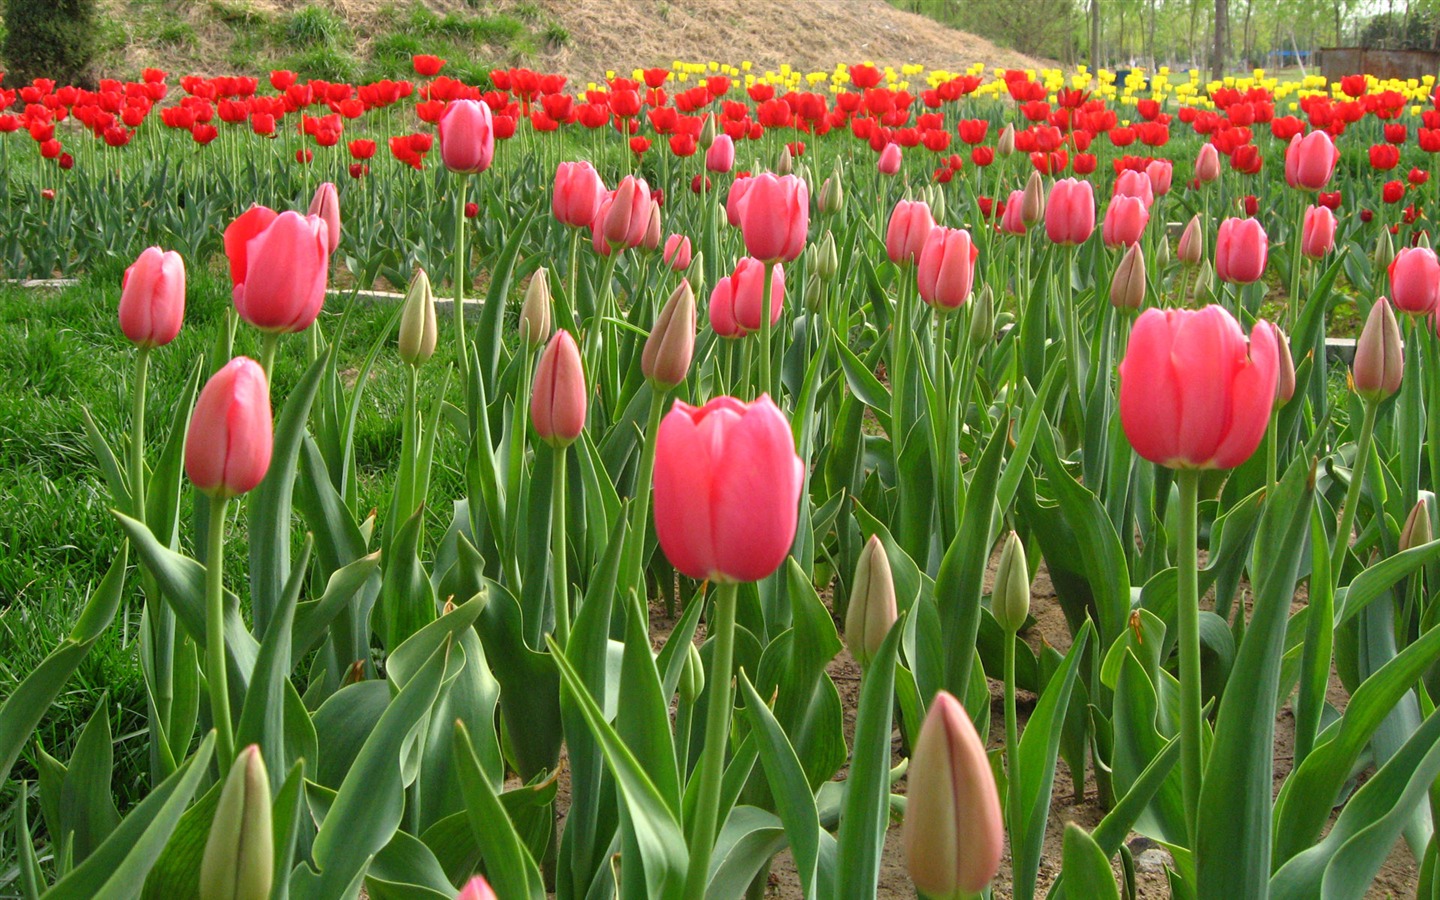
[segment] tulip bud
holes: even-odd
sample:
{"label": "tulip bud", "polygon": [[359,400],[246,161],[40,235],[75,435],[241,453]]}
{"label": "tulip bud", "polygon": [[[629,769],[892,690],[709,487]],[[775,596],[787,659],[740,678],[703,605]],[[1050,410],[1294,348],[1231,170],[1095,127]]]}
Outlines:
{"label": "tulip bud", "polygon": [[642,351],[641,368],[645,377],[659,390],[669,390],[684,381],[688,373],[693,353],[696,328],[696,304],[693,292],[687,280],[682,279],[657,317]]}
{"label": "tulip bud", "polygon": [[783,177],[792,174],[793,170],[793,158],[790,150],[788,146],[782,146],[777,156],[774,168],[774,173],[778,176]]}
{"label": "tulip bud", "polygon": [[827,282],[834,277],[838,269],[838,254],[833,234],[827,231],[816,249],[815,264],[815,269],[821,278]]}
{"label": "tulip bud", "polygon": [[818,274],[812,271],[806,282],[802,298],[802,303],[808,312],[818,314],[823,308],[825,298],[824,285]]}
{"label": "tulip bud", "polygon": [[973,304],[968,338],[973,345],[979,347],[994,341],[995,331],[993,291],[988,283],[979,291]]}
{"label": "tulip bud", "polygon": [[1198,265],[1201,261],[1204,254],[1204,238],[1200,215],[1196,214],[1186,225],[1180,237],[1177,256],[1184,265]]}
{"label": "tulip bud", "polygon": [[1288,337],[1280,328],[1276,327],[1275,332],[1278,349],[1279,366],[1277,372],[1276,398],[1279,406],[1288,403],[1295,393],[1296,385],[1296,374],[1292,356],[1289,345]]}
{"label": "tulip bud", "polygon": [[1386,399],[1399,389],[1403,371],[1403,346],[1398,323],[1388,300],[1382,296],[1373,305],[1356,345],[1354,362],[1352,367],[1355,391],[1368,402],[1374,403]]}
{"label": "tulip bud", "polygon": [[877,162],[877,170],[881,175],[892,176],[898,174],[902,166],[903,154],[898,144],[892,143],[887,143],[879,155]]}
{"label": "tulip bud", "polygon": [[678,687],[681,703],[693,703],[703,692],[705,684],[705,670],[697,646],[691,642],[687,643],[686,658],[682,668]]}
{"label": "tulip bud", "polygon": [[699,146],[707,151],[714,144],[717,134],[717,128],[715,122],[715,115],[706,113],[699,137]]}
{"label": "tulip bud", "polygon": [[1208,259],[1201,262],[1196,278],[1194,292],[1197,301],[1211,296],[1214,285],[1214,271]]}
{"label": "tulip bud", "polygon": [[690,265],[692,258],[692,247],[689,237],[678,234],[672,234],[666,238],[662,256],[665,263],[676,272],[682,271]]}
{"label": "tulip bud", "polygon": [[1111,304],[1118,309],[1137,310],[1142,306],[1146,292],[1146,270],[1144,256],[1138,243],[1129,246],[1117,267],[1112,279],[1109,296]]}
{"label": "tulip bud", "polygon": [[857,565],[845,622],[845,642],[852,655],[862,667],[866,667],[880,647],[897,618],[896,594],[891,569],[884,546],[877,535],[872,535],[862,550]]}
{"label": "tulip bud", "polygon": [[186,274],[183,260],[176,251],[162,251],[157,247],[150,247],[141,253],[135,263],[125,270],[119,307],[119,321],[125,336],[139,347],[151,348],[167,344],[177,336],[183,322],[186,290]]}
{"label": "tulip bud", "polygon": [[477,875],[470,879],[456,896],[455,900],[497,900],[497,896],[484,877]]}
{"label": "tulip bud", "polygon": [[425,362],[433,355],[437,341],[437,319],[431,284],[424,269],[417,267],[406,294],[399,327],[398,348],[402,360],[414,368]]}
{"label": "tulip bud", "polygon": [[1428,231],[1421,231],[1417,243],[1414,245],[1419,248],[1428,249],[1432,249],[1432,247]]}
{"label": "tulip bud", "polygon": [[554,335],[541,356],[532,387],[531,417],[536,433],[541,439],[555,447],[565,447],[577,439],[584,427],[587,407],[586,386],[578,347],[569,332],[561,330]]}
{"label": "tulip bud", "polygon": [[944,220],[946,205],[946,197],[944,192],[940,189],[938,185],[929,185],[925,190],[925,197],[935,219],[938,221]]}
{"label": "tulip bud", "polygon": [[543,346],[551,337],[551,294],[548,285],[548,269],[541,267],[535,271],[528,285],[520,314],[519,329],[521,338],[532,348]]}
{"label": "tulip bud", "polygon": [[1373,256],[1375,265],[1382,269],[1387,269],[1395,258],[1396,254],[1388,229],[1381,228]]}
{"label": "tulip bud", "polygon": [[645,250],[654,251],[660,249],[662,238],[662,223],[661,208],[659,204],[652,203],[645,233],[641,244]]}
{"label": "tulip bud", "polygon": [[1014,635],[1022,628],[1029,613],[1031,590],[1031,581],[1023,543],[1013,530],[1007,538],[1001,553],[991,597],[991,610],[998,624],[1008,635]]}
{"label": "tulip bud", "polygon": [[273,839],[269,778],[258,747],[252,744],[242,750],[232,766],[220,796],[202,858],[200,872],[200,896],[206,900],[265,900],[269,898],[273,875]]}
{"label": "tulip bud", "polygon": [[258,363],[245,357],[236,357],[213,375],[201,391],[191,418],[185,446],[185,468],[188,476],[198,489],[214,498],[224,499],[246,493],[259,484],[267,472],[273,449],[273,427],[269,397],[269,387],[264,371]]}
{"label": "tulip bud", "polygon": [[823,182],[817,201],[818,211],[823,215],[832,215],[839,212],[843,207],[843,190],[838,171]]}
{"label": "tulip bud", "polygon": [[324,182],[315,192],[307,214],[318,217],[327,223],[327,231],[328,251],[333,254],[339,243],[341,232],[340,211],[337,190],[332,182]]}
{"label": "tulip bud", "polygon": [[1432,526],[1428,509],[1427,500],[1422,497],[1410,511],[1400,535],[1399,548],[1402,552],[1428,543],[1433,540]]}
{"label": "tulip bud", "polygon": [[1157,268],[1163,271],[1169,264],[1171,260],[1171,253],[1168,240],[1162,239],[1157,243],[1155,251],[1155,258]]}
{"label": "tulip bud", "polygon": [[1015,151],[1015,130],[1013,124],[1007,123],[997,139],[996,153],[1002,156],[1007,156],[1012,155]]}
{"label": "tulip bud", "polygon": [[1021,215],[1021,219],[1027,226],[1032,225],[1042,220],[1045,215],[1046,199],[1043,179],[1039,172],[1032,170],[1024,189]]}

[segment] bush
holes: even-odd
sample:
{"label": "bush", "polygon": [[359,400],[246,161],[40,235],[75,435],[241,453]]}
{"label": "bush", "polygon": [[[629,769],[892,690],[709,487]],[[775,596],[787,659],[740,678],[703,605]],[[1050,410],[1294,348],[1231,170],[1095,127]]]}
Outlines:
{"label": "bush", "polygon": [[35,77],[52,78],[61,83],[88,84],[89,68],[95,52],[96,0],[53,0],[40,4],[32,0],[4,0],[4,14],[7,31],[4,43],[4,55],[8,68],[8,78],[15,83],[27,83]]}

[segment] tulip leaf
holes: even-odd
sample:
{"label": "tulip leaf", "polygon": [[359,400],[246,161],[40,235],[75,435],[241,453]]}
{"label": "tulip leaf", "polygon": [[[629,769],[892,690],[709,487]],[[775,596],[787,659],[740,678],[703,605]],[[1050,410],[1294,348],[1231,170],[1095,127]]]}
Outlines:
{"label": "tulip leaf", "polygon": [[533,651],[525,644],[521,612],[515,597],[501,585],[487,580],[488,599],[476,625],[488,660],[500,685],[500,716],[509,737],[509,751],[514,757],[512,762],[522,779],[528,780],[542,771],[554,768],[559,756],[562,737],[558,675],[548,654]]}
{"label": "tulip leaf", "polygon": [[181,494],[185,483],[184,452],[189,425],[204,370],[198,358],[184,387],[175,403],[175,411],[170,430],[151,477],[146,486],[146,506],[145,521],[160,540],[173,548],[178,546]]}
{"label": "tulip leaf", "polygon": [[838,341],[835,345],[846,381],[853,395],[872,411],[885,433],[895,437],[891,429],[891,412],[892,401],[889,392],[874,374],[845,343]]}
{"label": "tulip leaf", "polygon": [[419,556],[419,546],[425,518],[425,508],[421,505],[402,525],[387,549],[387,557],[384,561],[379,606],[382,624],[380,630],[386,647],[393,653],[411,637],[436,619],[436,605],[434,591]]}
{"label": "tulip leaf", "polygon": [[1347,588],[1337,594],[1336,599],[1341,601],[1341,609],[1334,622],[1339,625],[1348,621],[1372,602],[1385,594],[1399,581],[1440,556],[1440,539],[1425,544],[1401,551],[1380,561],[1356,575]]}
{"label": "tulip leaf", "polygon": [[1062,875],[1068,888],[1077,896],[1099,900],[1119,899],[1119,893],[1107,856],[1091,835],[1085,832],[1083,828],[1072,822],[1066,825],[1063,840]]}
{"label": "tulip leaf", "polygon": [[1042,424],[1047,424],[1046,411],[1050,406],[1051,398],[1064,373],[1064,368],[1056,367],[1049,371],[1037,392],[1032,392],[1027,382],[1022,384],[1024,410],[1014,448],[1005,464],[996,488],[996,504],[1003,511],[1008,511],[1018,489],[1031,452]]}
{"label": "tulip leaf", "polygon": [[318,599],[299,603],[295,611],[290,653],[292,660],[302,657],[317,647],[329,631],[331,622],[348,605],[379,567],[381,553],[377,552],[360,557],[332,572],[322,595]]}
{"label": "tulip leaf", "polygon": [[681,785],[670,723],[668,698],[664,695],[649,639],[649,625],[642,612],[643,606],[633,592],[623,605],[626,621],[621,680],[617,691],[623,702],[618,703],[616,730],[653,782],[672,813],[678,817],[681,803]]}
{"label": "tulip leaf", "polygon": [[146,900],[178,900],[182,898],[198,898],[200,889],[199,879],[202,860],[220,798],[223,782],[217,782],[210,787],[182,816],[166,846],[147,876],[141,896]]}
{"label": "tulip leaf", "polygon": [[781,820],[772,813],[747,805],[735,806],[721,828],[714,847],[705,897],[742,897],[765,865],[786,846],[786,834]]}
{"label": "tulip leaf", "polygon": [[130,495],[130,487],[121,463],[94,420],[88,408],[82,404],[80,409],[85,428],[87,439],[116,506],[127,511],[133,510],[133,502]]}
{"label": "tulip leaf", "polygon": [[500,357],[503,316],[515,268],[515,264],[525,238],[542,207],[538,205],[529,209],[513,229],[500,254],[488,268],[492,276],[481,311],[481,319],[475,339],[475,350],[473,355],[478,356],[480,364],[480,376],[486,385],[494,384]]}
{"label": "tulip leaf", "polygon": [[53,809],[56,815],[52,822],[47,815],[47,824],[52,835],[62,836],[71,842],[74,861],[81,864],[111,834],[121,818],[111,796],[113,769],[113,750],[108,708],[108,695],[103,695],[81,732],[63,776],[57,798],[47,798],[47,809]]}
{"label": "tulip leaf", "polygon": [[[1116,791],[1133,793],[1169,743],[1174,744],[1174,733],[1161,734],[1158,728],[1160,720],[1159,692],[1153,678],[1163,680],[1170,676],[1163,670],[1148,671],[1134,651],[1127,651],[1122,658],[1114,689],[1112,771]],[[1152,791],[1153,798],[1136,818],[1134,827],[1143,834],[1172,843],[1185,840],[1186,827],[1178,772],[1161,778],[1161,784]]]}
{"label": "tulip leaf", "polygon": [[482,769],[474,751],[468,730],[462,722],[456,722],[453,732],[453,749],[458,779],[472,836],[476,842],[492,887],[498,896],[522,898],[544,898],[544,885],[536,861],[528,852],[505,808]]}

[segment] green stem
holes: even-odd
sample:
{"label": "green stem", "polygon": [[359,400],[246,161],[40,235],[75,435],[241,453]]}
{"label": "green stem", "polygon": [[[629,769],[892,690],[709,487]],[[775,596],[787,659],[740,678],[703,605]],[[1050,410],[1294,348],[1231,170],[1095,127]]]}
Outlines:
{"label": "green stem", "polygon": [[267,380],[267,387],[273,380],[272,375],[280,334],[276,332],[264,331],[262,335],[261,342],[262,347],[261,354],[261,364]]}
{"label": "green stem", "polygon": [[690,861],[683,895],[688,900],[704,900],[710,860],[717,831],[723,766],[730,730],[734,688],[731,676],[734,646],[737,584],[725,582],[718,585],[713,610],[714,617],[712,634],[715,641],[708,684],[710,689],[703,749],[695,775],[700,781],[695,823],[690,836]]}
{"label": "green stem", "polygon": [[1005,760],[1007,776],[1007,819],[1011,835],[1021,833],[1024,824],[1019,821],[1021,800],[1020,795],[1020,772],[1018,758],[1018,723],[1016,705],[1016,634],[1007,631],[1004,635],[1004,690]]}
{"label": "green stem", "polygon": [[1266,438],[1266,485],[1269,490],[1273,490],[1277,482],[1278,460],[1278,424],[1279,406],[1277,397],[1277,402],[1269,417]]}
{"label": "green stem", "polygon": [[145,522],[145,467],[144,460],[146,395],[150,347],[139,347],[136,359],[136,366],[132,394],[132,441],[129,461],[130,489],[132,504],[131,515],[138,521]]}
{"label": "green stem", "polygon": [[627,562],[627,571],[632,575],[637,594],[643,604],[645,595],[643,570],[646,527],[649,514],[656,449],[656,439],[665,401],[669,392],[653,387],[638,479],[632,513],[630,558]]}
{"label": "green stem", "polygon": [[1200,471],[1192,469],[1181,469],[1176,472],[1180,500],[1178,546],[1178,596],[1177,611],[1180,663],[1181,715],[1180,726],[1183,800],[1188,833],[1193,847],[1197,832],[1198,805],[1203,774],[1200,648],[1198,591],[1197,524],[1198,491]]}
{"label": "green stem", "polygon": [[406,418],[403,431],[405,444],[403,458],[408,460],[408,464],[400,474],[400,486],[402,501],[401,513],[408,519],[418,505],[417,498],[419,475],[420,424],[417,398],[418,390],[418,369],[413,366],[407,366],[406,389],[405,399],[406,407]]}
{"label": "green stem", "polygon": [[555,631],[557,642],[562,648],[568,645],[570,622],[567,567],[566,532],[566,484],[568,447],[556,447],[554,451],[554,466],[552,482],[552,511],[551,532],[552,554],[552,590],[555,618]]}
{"label": "green stem", "polygon": [[207,537],[206,574],[206,676],[210,694],[212,718],[218,734],[217,763],[220,771],[225,772],[234,758],[232,728],[228,693],[224,628],[225,617],[223,583],[224,531],[228,500],[212,496]]}
{"label": "green stem", "polygon": [[1343,553],[1348,550],[1369,457],[1378,407],[1377,402],[1367,400],[1364,405],[1364,414],[1360,433],[1356,442],[1356,455],[1338,526],[1332,551],[1332,580],[1337,583],[1344,566]]}
{"label": "green stem", "polygon": [[469,384],[468,369],[469,357],[467,347],[464,312],[465,238],[465,203],[467,182],[464,176],[456,176],[454,215],[456,244],[453,275],[454,295],[454,308],[453,312],[456,335],[455,339],[458,364],[457,370],[462,378],[462,383]]}
{"label": "green stem", "polygon": [[762,314],[760,324],[760,376],[758,388],[761,393],[770,393],[774,401],[779,405],[780,399],[771,380],[771,329],[772,301],[771,294],[774,266],[774,262],[765,262],[761,304]]}

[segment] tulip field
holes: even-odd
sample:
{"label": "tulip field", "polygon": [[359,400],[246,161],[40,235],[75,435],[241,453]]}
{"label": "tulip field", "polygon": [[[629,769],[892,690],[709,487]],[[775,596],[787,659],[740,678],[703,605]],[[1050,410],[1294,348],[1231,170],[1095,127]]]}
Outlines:
{"label": "tulip field", "polygon": [[676,63],[581,86],[527,69],[496,69],[478,86],[447,77],[443,58],[416,55],[413,81],[336,85],[277,70],[265,78],[144,75],[83,89],[42,80],[0,93],[0,490],[13,519],[0,530],[0,897],[261,900],[848,898],[1352,898],[1440,894],[1440,521],[1440,260],[1434,252],[1440,100],[1434,80],[1248,76],[1206,83],[1198,73],[891,69],[858,62],[815,73]]}

